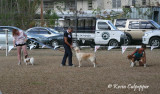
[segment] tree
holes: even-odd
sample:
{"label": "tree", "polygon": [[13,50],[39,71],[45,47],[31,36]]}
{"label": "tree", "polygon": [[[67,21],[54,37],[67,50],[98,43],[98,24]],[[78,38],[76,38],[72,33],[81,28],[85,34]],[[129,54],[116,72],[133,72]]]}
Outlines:
{"label": "tree", "polygon": [[1,12],[0,19],[0,25],[13,25],[23,29],[27,29],[34,20],[34,17],[38,8],[39,8],[40,0],[0,0],[1,4],[0,2],[0,9],[1,7],[0,14]]}

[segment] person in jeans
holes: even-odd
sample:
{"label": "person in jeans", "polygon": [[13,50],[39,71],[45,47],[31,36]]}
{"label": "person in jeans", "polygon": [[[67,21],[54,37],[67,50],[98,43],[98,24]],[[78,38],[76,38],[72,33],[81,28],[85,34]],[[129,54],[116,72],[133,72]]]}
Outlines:
{"label": "person in jeans", "polygon": [[22,31],[15,29],[14,28],[12,32],[13,38],[13,43],[14,47],[17,47],[17,53],[18,61],[18,65],[22,64],[21,63],[21,50],[22,48],[25,56],[26,57],[28,57],[28,55],[26,47],[27,35]]}
{"label": "person in jeans", "polygon": [[67,30],[67,31],[64,32],[64,41],[63,45],[65,50],[64,56],[62,62],[62,64],[60,65],[65,66],[66,64],[66,60],[68,56],[68,60],[69,66],[74,66],[72,63],[72,31],[73,31],[71,27],[70,26]]}

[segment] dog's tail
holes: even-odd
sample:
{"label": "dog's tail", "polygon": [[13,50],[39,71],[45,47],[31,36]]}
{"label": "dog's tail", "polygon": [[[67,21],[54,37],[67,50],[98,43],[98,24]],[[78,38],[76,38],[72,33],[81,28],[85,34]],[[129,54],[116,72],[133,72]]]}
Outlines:
{"label": "dog's tail", "polygon": [[32,56],[30,59],[31,64],[33,65],[34,63],[34,58]]}

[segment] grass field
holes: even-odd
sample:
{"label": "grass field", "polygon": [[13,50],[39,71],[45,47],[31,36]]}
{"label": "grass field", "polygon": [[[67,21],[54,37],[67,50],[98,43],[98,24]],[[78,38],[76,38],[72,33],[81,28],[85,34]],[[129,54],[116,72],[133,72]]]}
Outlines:
{"label": "grass field", "polygon": [[[32,51],[28,50],[29,55],[35,57],[35,66],[30,65],[26,66],[23,62],[20,66],[17,65],[17,61],[16,50],[12,50],[7,58],[5,55],[5,50],[0,50],[0,91],[4,94],[160,94],[160,49],[155,49],[152,51],[149,49],[146,50],[147,56],[147,61],[148,67],[144,68],[137,65],[136,67],[130,68],[130,62],[125,57],[135,49],[128,49],[122,56],[121,49],[115,49],[108,51],[105,49],[101,49],[96,52],[96,55],[98,66],[99,67],[93,68],[93,64],[88,61],[84,61],[81,68],[78,67],[78,62],[75,56],[75,54],[73,51],[73,63],[76,67],[68,67],[70,66],[60,67],[60,64],[64,53],[59,51],[55,51],[48,49],[33,49]],[[93,50],[87,49],[82,49],[83,52],[93,52]],[[138,86],[145,86],[145,88],[138,89]]]}

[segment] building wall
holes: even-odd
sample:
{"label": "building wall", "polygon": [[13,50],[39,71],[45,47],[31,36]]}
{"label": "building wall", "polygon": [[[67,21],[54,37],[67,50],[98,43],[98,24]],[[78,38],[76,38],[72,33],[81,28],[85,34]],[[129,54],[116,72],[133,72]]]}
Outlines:
{"label": "building wall", "polygon": [[[132,6],[132,0],[120,0],[121,2],[121,7],[119,7],[113,8],[112,3],[113,5],[113,0],[92,0],[92,9],[96,9],[98,8],[102,10],[105,9],[114,9],[123,8],[123,6]],[[144,0],[135,0],[135,6],[139,7],[152,6],[160,6],[160,0],[146,0],[146,5],[143,5],[142,2]],[[87,11],[88,9],[88,0],[77,0],[77,8],[78,10],[82,9],[83,11]],[[53,9],[57,11],[56,5],[57,6],[61,6],[61,8],[65,8],[65,4],[63,3],[52,3],[52,2],[46,5],[46,6],[48,5],[50,9],[51,8],[55,8]],[[115,0],[117,1],[119,0]]]}
{"label": "building wall", "polygon": [[86,11],[88,10],[88,1],[84,0],[80,1],[77,1],[77,10],[83,9],[81,10]]}
{"label": "building wall", "polygon": [[65,8],[65,4],[63,3],[56,3],[56,2],[52,4],[54,4],[53,7],[54,5],[54,10],[57,11],[58,11],[57,7],[61,7],[61,9],[64,9]]}
{"label": "building wall", "polygon": [[104,5],[105,6],[106,6],[105,3],[105,1],[103,0],[97,0],[96,4],[97,2],[97,8],[101,9],[105,9]]}

